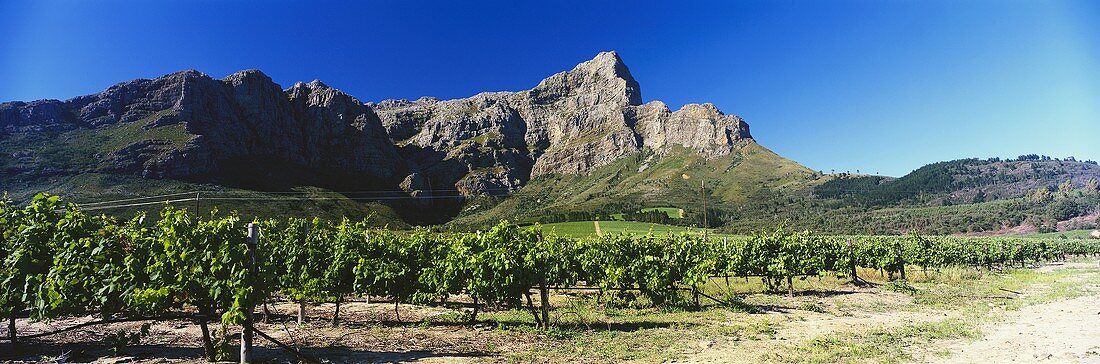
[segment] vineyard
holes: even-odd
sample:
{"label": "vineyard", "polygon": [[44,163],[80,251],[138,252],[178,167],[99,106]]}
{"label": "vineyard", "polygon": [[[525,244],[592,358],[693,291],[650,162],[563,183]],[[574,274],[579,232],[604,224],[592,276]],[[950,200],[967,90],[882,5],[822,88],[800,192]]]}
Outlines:
{"label": "vineyard", "polygon": [[[172,317],[189,319],[202,327],[204,351],[209,360],[226,358],[226,327],[245,324],[254,308],[275,301],[336,303],[332,322],[338,322],[341,303],[354,299],[383,298],[393,303],[444,306],[461,300],[468,309],[468,319],[475,322],[479,311],[510,309],[528,310],[539,327],[553,326],[547,297],[549,290],[590,289],[606,295],[624,291],[638,292],[639,300],[655,306],[698,306],[701,285],[716,277],[761,277],[767,291],[795,294],[793,279],[810,276],[834,275],[861,284],[856,268],[880,269],[886,277],[906,280],[907,268],[926,272],[951,267],[991,270],[1064,259],[1068,256],[1100,254],[1100,242],[1083,240],[918,236],[822,236],[785,227],[761,231],[743,239],[711,238],[690,234],[632,236],[617,233],[578,239],[544,234],[538,226],[522,227],[504,221],[485,231],[465,233],[437,232],[423,227],[409,232],[370,228],[365,222],[295,219],[255,221],[260,233],[255,247],[250,252],[247,222],[232,214],[195,215],[167,206],[156,219],[141,214],[126,222],[82,211],[76,204],[63,205],[57,196],[40,195],[24,206],[0,201],[0,316],[8,317],[8,341],[16,342],[44,335],[18,336],[16,317],[44,320],[77,315],[96,315],[104,322]],[[721,303],[732,297],[704,297]]]}

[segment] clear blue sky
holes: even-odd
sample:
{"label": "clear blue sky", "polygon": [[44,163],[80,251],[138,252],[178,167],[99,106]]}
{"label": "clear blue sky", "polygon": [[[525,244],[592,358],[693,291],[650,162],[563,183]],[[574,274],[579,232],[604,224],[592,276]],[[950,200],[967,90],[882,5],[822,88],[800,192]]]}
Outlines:
{"label": "clear blue sky", "polygon": [[900,175],[929,162],[968,157],[1010,157],[1030,153],[1100,160],[1100,1],[942,1],[623,2],[583,1],[443,3],[412,1],[373,2],[67,1],[0,1],[0,101],[69,97],[97,92],[114,83],[194,68],[220,78],[240,69],[259,68],[285,87],[300,80],[320,79],[365,101],[428,95],[444,98],[464,97],[480,91],[525,89],[604,50],[618,50],[640,83],[644,100],[663,100],[674,108],[690,102],[712,102],[727,113],[744,116],[758,142],[813,169]]}

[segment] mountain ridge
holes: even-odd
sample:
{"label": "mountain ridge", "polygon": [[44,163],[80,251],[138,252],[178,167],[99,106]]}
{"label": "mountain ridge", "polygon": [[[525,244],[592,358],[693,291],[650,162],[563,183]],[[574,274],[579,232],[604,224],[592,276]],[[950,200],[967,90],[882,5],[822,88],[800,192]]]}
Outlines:
{"label": "mountain ridge", "polygon": [[[183,70],[152,79],[138,79],[114,84],[100,93],[59,100],[0,102],[0,132],[20,138],[64,139],[59,146],[70,150],[53,157],[49,148],[27,147],[16,142],[3,167],[8,176],[60,173],[113,173],[269,190],[304,184],[336,189],[401,191],[415,197],[450,195],[461,197],[487,194],[508,195],[523,187],[530,178],[546,175],[583,174],[645,149],[666,150],[677,144],[713,157],[731,153],[740,141],[753,139],[743,119],[725,114],[710,104],[689,104],[674,112],[658,100],[643,104],[640,86],[618,54],[612,50],[544,79],[527,91],[482,93],[466,98],[443,100],[425,97],[415,101],[390,100],[367,104],[318,80],[283,88],[258,69],[241,70],[219,80],[196,70]],[[70,154],[83,154],[78,159],[65,158]]]}
{"label": "mountain ridge", "polygon": [[[784,220],[840,232],[883,219],[868,209],[906,207],[919,208],[1002,199],[1020,199],[1024,192],[1055,189],[1064,179],[1079,187],[1100,176],[1096,165],[1043,167],[1046,163],[1011,168],[1029,173],[1004,172],[1008,166],[943,169],[935,163],[886,183],[871,176],[855,177],[819,174],[758,144],[742,117],[725,113],[710,103],[686,104],[675,111],[659,100],[643,101],[641,87],[619,55],[612,50],[547,77],[527,90],[479,93],[469,97],[446,100],[430,97],[364,102],[321,81],[297,82],[285,89],[258,69],[242,70],[218,80],[194,69],[118,83],[98,93],[61,100],[14,101],[0,104],[0,187],[20,198],[44,190],[62,194],[92,195],[110,189],[111,196],[197,189],[280,193],[309,187],[309,194],[334,198],[331,191],[345,191],[343,205],[329,210],[386,216],[384,220],[428,224],[478,227],[503,218],[526,222],[633,214],[651,207],[676,207],[688,212],[680,224],[696,224],[704,214],[695,207],[708,203],[708,221],[740,232]],[[1011,213],[982,213],[990,217],[975,227],[988,228],[1024,221],[1023,214],[1063,217],[1096,211],[1087,199],[1062,200],[1056,208],[1028,204]],[[854,196],[845,189],[875,190]],[[908,185],[927,188],[914,195]],[[176,181],[180,183],[145,183],[141,180]],[[886,228],[903,229],[904,221]],[[831,221],[851,221],[842,227]]]}

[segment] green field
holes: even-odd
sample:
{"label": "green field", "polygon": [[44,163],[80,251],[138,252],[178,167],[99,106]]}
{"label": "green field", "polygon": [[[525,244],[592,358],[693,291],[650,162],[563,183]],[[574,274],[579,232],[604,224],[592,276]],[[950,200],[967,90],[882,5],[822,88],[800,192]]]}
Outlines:
{"label": "green field", "polygon": [[[688,232],[689,233],[701,233],[703,229],[670,225],[627,221],[599,221],[600,228],[602,234],[617,233],[626,233],[634,235],[638,235],[650,233],[658,234]],[[542,226],[544,232],[551,232],[560,235],[574,237],[582,237],[596,234],[594,221],[576,221],[574,222],[568,222],[544,224]]]}
{"label": "green field", "polygon": [[647,213],[653,211],[661,212],[665,214],[670,218],[677,219],[684,218],[684,210],[679,208],[669,207],[660,207],[656,208],[649,208],[641,209],[640,212]]}
{"label": "green field", "polygon": [[[684,210],[679,208],[671,207],[659,207],[655,208],[644,208],[637,211],[642,213],[655,212],[653,211],[663,213],[667,216],[672,219],[679,219],[684,218]],[[616,214],[612,214],[611,217],[613,220],[626,221],[625,214],[621,213]]]}
{"label": "green field", "polygon": [[1088,239],[1090,233],[1094,230],[1088,229],[1082,230],[1073,230],[1056,232],[1046,233],[1037,233],[1020,235],[1024,237],[1045,238],[1060,238],[1064,236],[1068,239]]}

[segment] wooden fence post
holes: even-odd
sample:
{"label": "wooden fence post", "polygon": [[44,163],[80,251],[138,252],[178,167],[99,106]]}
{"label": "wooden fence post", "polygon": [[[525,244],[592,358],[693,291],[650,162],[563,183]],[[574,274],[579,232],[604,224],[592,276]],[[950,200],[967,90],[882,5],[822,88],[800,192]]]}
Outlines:
{"label": "wooden fence post", "polygon": [[699,289],[697,286],[693,285],[692,288],[693,302],[696,310],[701,309],[700,299],[699,298],[700,294]]}
{"label": "wooden fence post", "polygon": [[549,314],[550,308],[549,293],[549,289],[546,277],[544,274],[540,287],[540,307],[542,319],[541,327],[545,328],[549,328],[550,322]]}
{"label": "wooden fence post", "polygon": [[256,296],[254,281],[257,275],[256,258],[255,252],[259,235],[259,226],[254,223],[248,223],[248,237],[247,244],[249,259],[248,264],[249,276],[247,281],[251,287],[250,294],[252,296],[247,299],[244,315],[245,315],[245,321],[242,327],[240,354],[240,363],[244,364],[253,362],[252,361],[253,329],[252,331],[254,304],[252,298]]}
{"label": "wooden fence post", "polygon": [[793,279],[791,274],[788,274],[786,278],[788,287],[788,296],[790,297],[794,297]]}
{"label": "wooden fence post", "polygon": [[[297,320],[298,327],[304,325],[306,317],[305,312],[306,307],[305,302],[305,297],[300,297],[298,301]],[[301,245],[304,246],[308,243],[308,238],[310,231],[310,225],[305,223],[304,228],[304,234],[302,237]]]}
{"label": "wooden fence post", "polygon": [[8,327],[8,331],[10,343],[14,346],[18,343],[17,342],[16,319],[14,309],[13,310],[9,317]]}
{"label": "wooden fence post", "polygon": [[850,273],[853,285],[860,286],[861,284],[860,280],[857,274],[857,270],[856,255],[854,251],[854,246],[852,238],[849,237],[847,240],[848,245],[849,265]]}
{"label": "wooden fence post", "polygon": [[300,326],[304,325],[305,319],[305,302],[304,298],[298,300],[297,320],[297,324]]}

